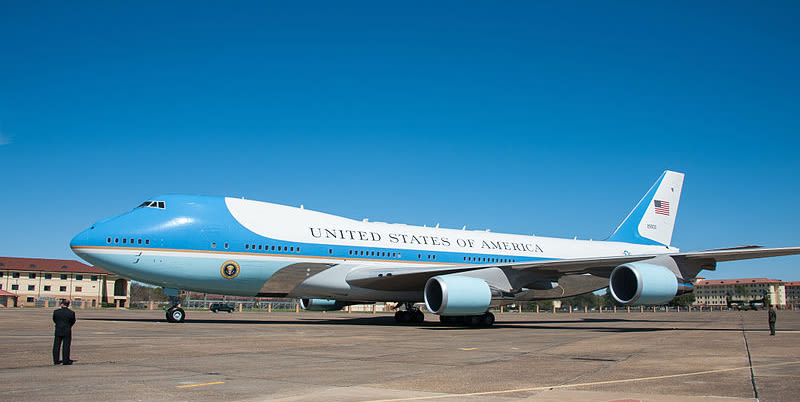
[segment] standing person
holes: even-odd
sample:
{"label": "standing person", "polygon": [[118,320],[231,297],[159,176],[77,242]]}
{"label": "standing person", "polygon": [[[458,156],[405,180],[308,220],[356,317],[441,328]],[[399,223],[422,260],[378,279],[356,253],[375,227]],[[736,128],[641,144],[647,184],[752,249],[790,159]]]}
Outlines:
{"label": "standing person", "polygon": [[[65,365],[71,365],[70,355],[71,337],[71,328],[76,322],[75,312],[69,309],[70,300],[62,299],[59,309],[53,311],[53,320],[55,324],[55,329],[53,349],[53,357],[54,365],[62,364]],[[60,351],[63,343],[62,361],[58,359]]]}
{"label": "standing person", "polygon": [[770,331],[770,335],[773,336],[775,335],[775,328],[777,316],[777,313],[774,305],[771,305],[768,314],[769,323]]}

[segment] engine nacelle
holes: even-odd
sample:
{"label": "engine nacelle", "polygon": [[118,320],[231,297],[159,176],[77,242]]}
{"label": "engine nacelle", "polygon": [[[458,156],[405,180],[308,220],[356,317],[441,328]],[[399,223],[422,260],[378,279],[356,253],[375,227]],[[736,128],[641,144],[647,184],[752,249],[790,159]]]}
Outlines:
{"label": "engine nacelle", "polygon": [[620,265],[612,271],[609,282],[609,288],[613,299],[624,305],[664,304],[673,299],[682,287],[676,274],[665,266],[639,262]]}
{"label": "engine nacelle", "polygon": [[305,310],[312,311],[337,311],[348,305],[349,303],[334,300],[324,299],[309,299],[300,299],[300,307]]}
{"label": "engine nacelle", "polygon": [[441,315],[478,315],[486,312],[491,302],[491,291],[487,282],[482,279],[458,275],[444,275],[430,278],[427,282],[424,291],[424,298],[427,309],[433,313]]}

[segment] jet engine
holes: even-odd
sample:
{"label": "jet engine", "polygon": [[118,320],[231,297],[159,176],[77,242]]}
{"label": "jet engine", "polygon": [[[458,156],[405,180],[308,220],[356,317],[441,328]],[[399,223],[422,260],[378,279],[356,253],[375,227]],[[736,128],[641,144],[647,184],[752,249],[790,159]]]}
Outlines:
{"label": "jet engine", "polygon": [[634,262],[618,266],[612,271],[609,282],[609,288],[613,299],[624,305],[636,305],[659,304],[667,303],[677,295],[691,291],[692,287],[691,283],[686,283],[680,280],[673,271],[665,266],[640,262]]}
{"label": "jet engine", "polygon": [[444,275],[430,278],[427,282],[424,289],[424,298],[427,309],[433,313],[445,316],[452,315],[479,315],[486,312],[491,302],[491,291],[487,282],[482,279],[458,275]]}
{"label": "jet engine", "polygon": [[310,299],[306,298],[304,299],[300,299],[300,305],[302,309],[310,311],[337,311],[350,304],[345,302],[333,300],[325,299]]}

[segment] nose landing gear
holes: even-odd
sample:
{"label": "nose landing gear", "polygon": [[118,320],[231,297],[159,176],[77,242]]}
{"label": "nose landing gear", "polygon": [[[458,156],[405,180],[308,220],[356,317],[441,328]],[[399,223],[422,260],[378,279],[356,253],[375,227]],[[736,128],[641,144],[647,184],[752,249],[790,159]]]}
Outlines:
{"label": "nose landing gear", "polygon": [[170,296],[170,307],[165,311],[166,321],[173,323],[179,323],[184,322],[186,316],[185,312],[181,307],[180,299],[174,296]]}

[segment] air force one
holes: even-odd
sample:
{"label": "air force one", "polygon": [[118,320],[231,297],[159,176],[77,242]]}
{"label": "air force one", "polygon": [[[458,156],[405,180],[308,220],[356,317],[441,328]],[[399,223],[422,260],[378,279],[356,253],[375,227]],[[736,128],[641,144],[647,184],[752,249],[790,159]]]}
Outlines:
{"label": "air force one", "polygon": [[[165,195],[146,201],[126,214],[100,221],[73,238],[70,247],[81,259],[127,278],[163,287],[169,296],[185,290],[232,295],[299,298],[304,310],[339,310],[348,305],[386,301],[398,303],[397,322],[423,322],[425,317],[417,305],[422,303],[444,323],[490,326],[495,322],[489,307],[522,301],[554,299],[586,293],[608,287],[613,298],[623,305],[661,304],[693,289],[693,281],[701,270],[715,270],[717,262],[800,254],[800,247],[764,248],[753,246],[682,253],[670,244],[685,175],[666,170],[610,237],[604,241],[562,239],[354,220],[300,208],[236,198],[192,195]],[[168,322],[182,322],[186,315],[177,303],[165,311]]]}

